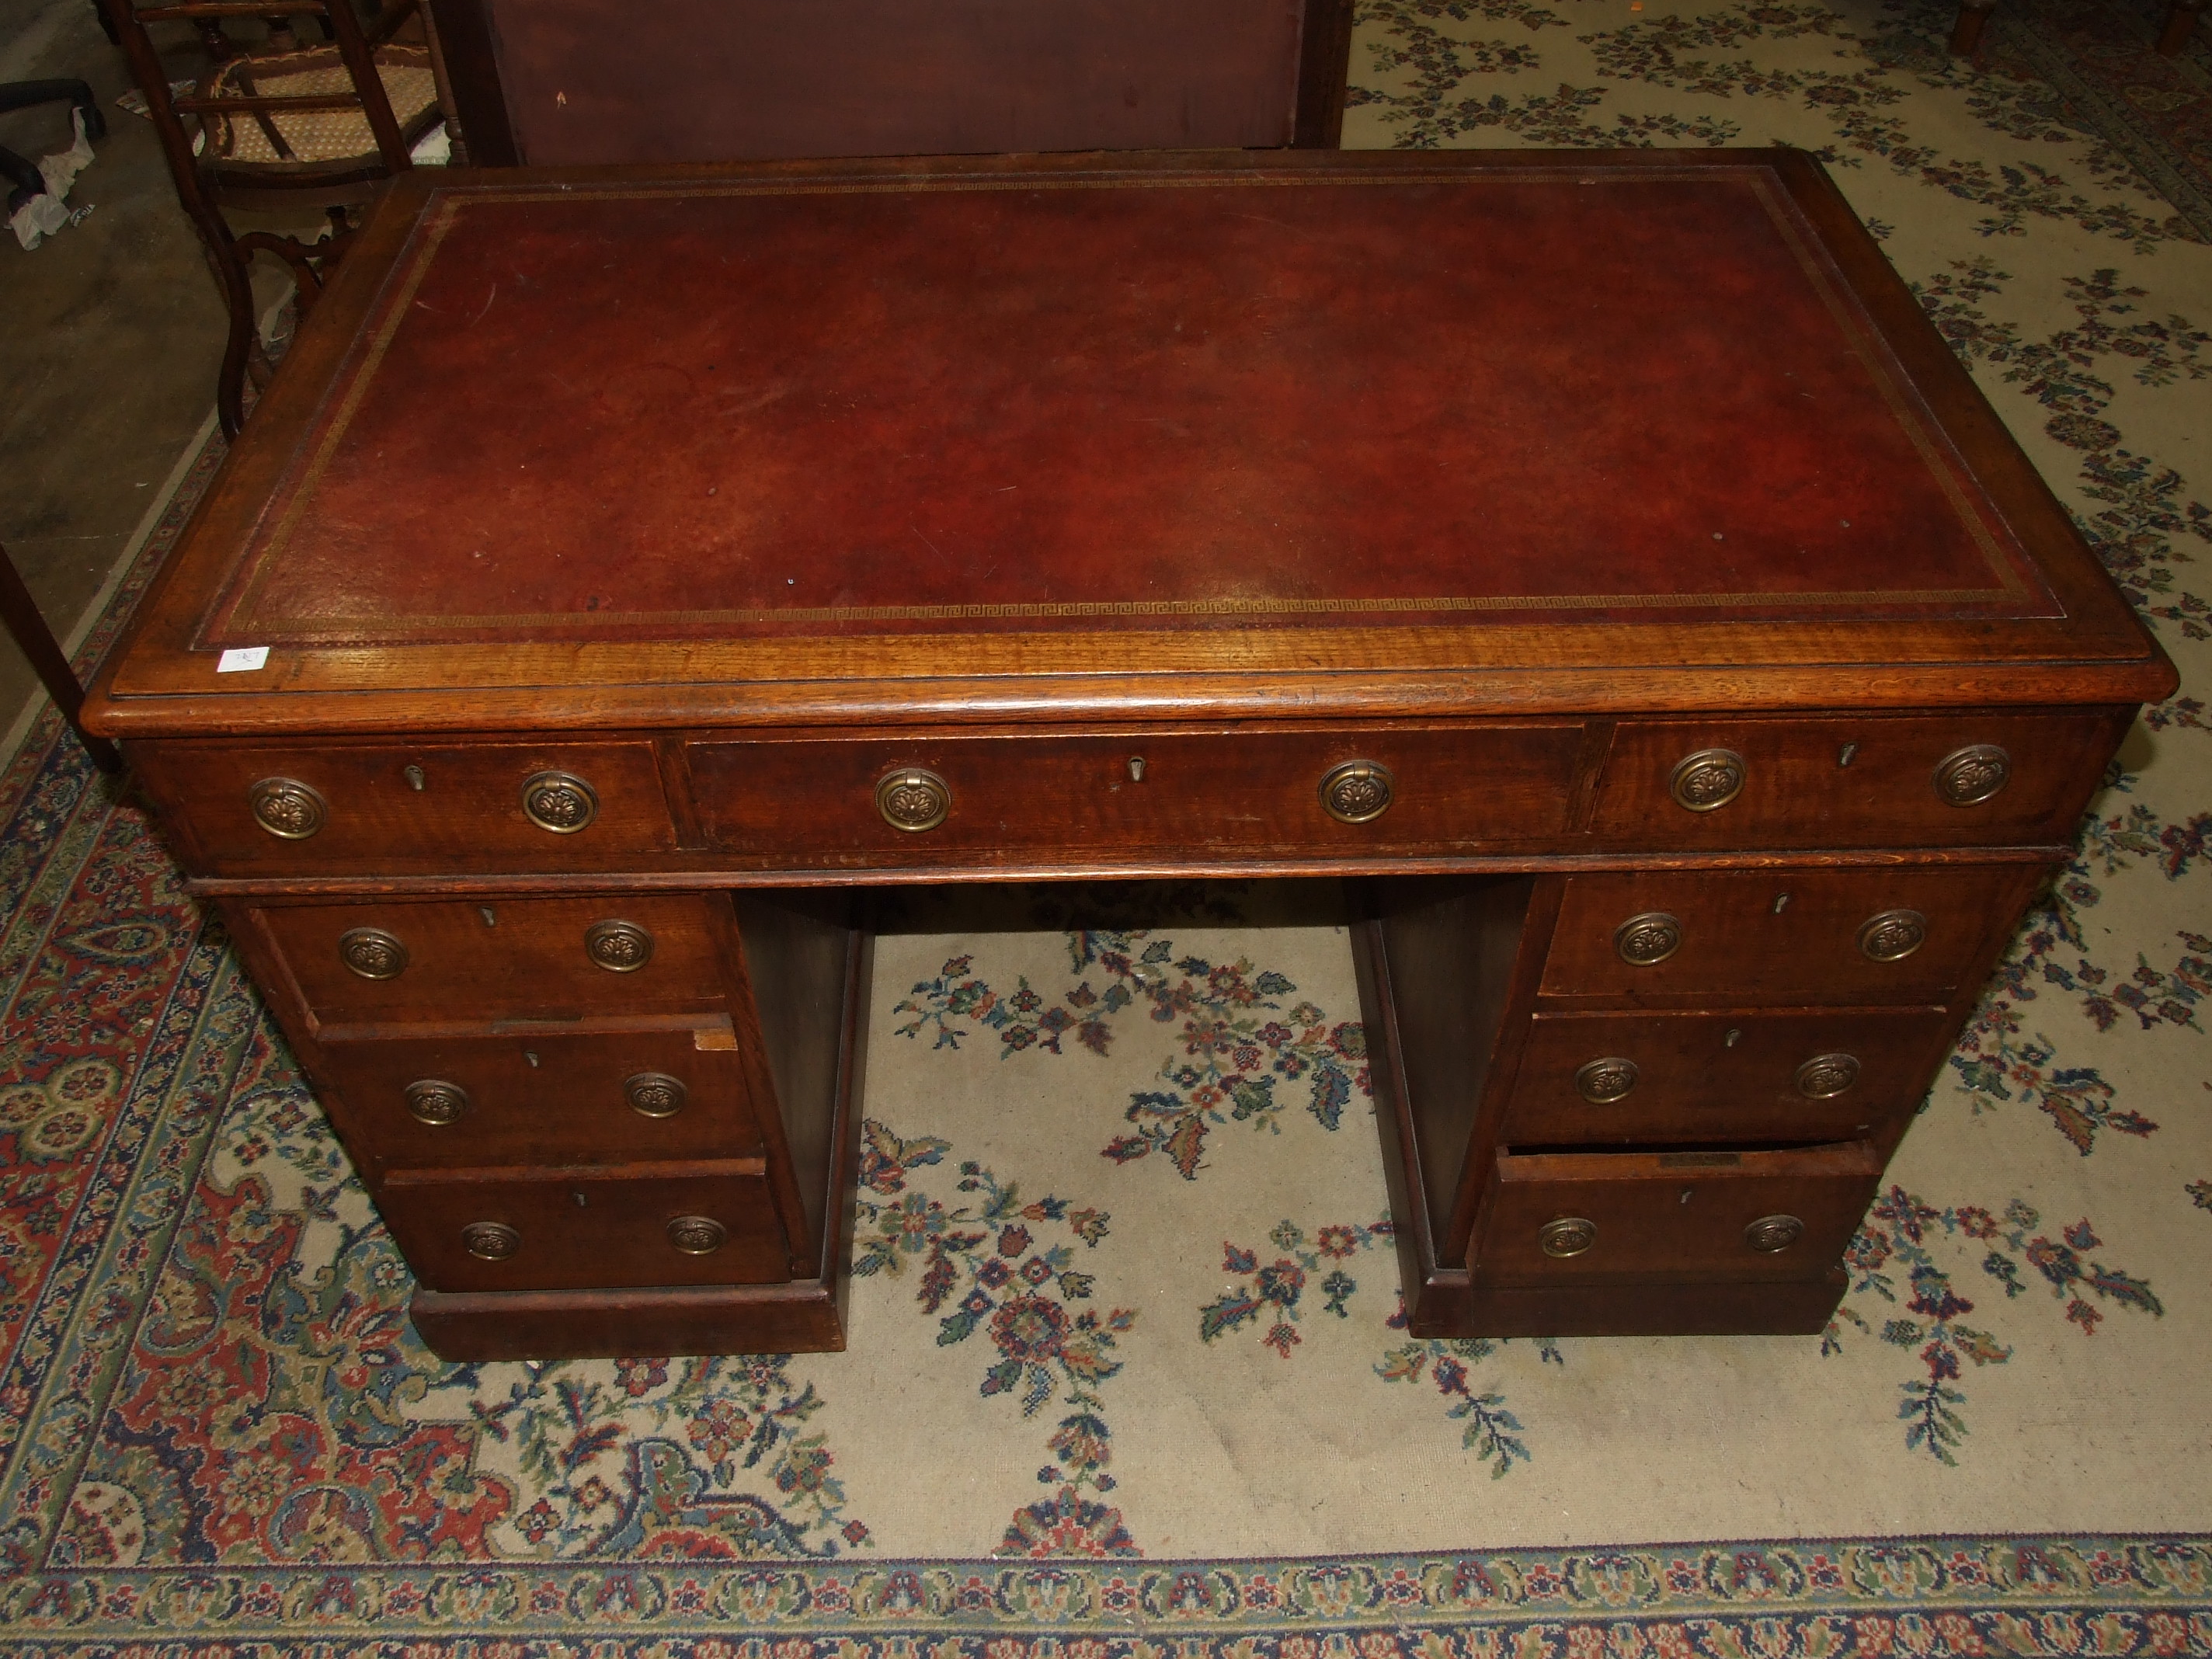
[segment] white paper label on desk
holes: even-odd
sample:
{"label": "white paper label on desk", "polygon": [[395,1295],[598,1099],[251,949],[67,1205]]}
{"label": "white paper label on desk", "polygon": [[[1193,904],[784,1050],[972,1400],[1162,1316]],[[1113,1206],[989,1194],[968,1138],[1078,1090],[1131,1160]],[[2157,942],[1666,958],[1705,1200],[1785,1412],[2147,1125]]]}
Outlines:
{"label": "white paper label on desk", "polygon": [[251,647],[228,648],[222,653],[216,670],[218,673],[254,671],[264,668],[270,648],[263,645]]}

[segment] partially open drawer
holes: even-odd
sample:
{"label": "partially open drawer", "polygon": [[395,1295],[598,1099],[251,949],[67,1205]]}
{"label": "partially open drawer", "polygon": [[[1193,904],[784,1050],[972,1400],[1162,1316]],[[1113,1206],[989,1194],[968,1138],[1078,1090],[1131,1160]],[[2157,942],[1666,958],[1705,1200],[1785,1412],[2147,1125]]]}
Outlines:
{"label": "partially open drawer", "polygon": [[1882,1166],[1869,1144],[1852,1142],[1784,1152],[1685,1152],[1502,1156],[1497,1160],[1479,1227],[1472,1266],[1478,1280],[1537,1282],[1605,1278],[1808,1279],[1826,1272],[1841,1256],[1874,1194]]}

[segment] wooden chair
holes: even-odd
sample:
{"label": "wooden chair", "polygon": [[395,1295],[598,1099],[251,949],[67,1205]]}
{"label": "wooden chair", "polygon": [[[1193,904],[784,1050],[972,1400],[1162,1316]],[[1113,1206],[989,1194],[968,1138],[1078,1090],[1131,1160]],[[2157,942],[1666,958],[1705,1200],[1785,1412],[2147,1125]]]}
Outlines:
{"label": "wooden chair", "polygon": [[[381,13],[365,25],[349,0],[178,0],[173,3],[101,0],[156,128],[181,202],[204,238],[228,307],[229,332],[217,386],[217,413],[226,435],[235,436],[243,422],[246,374],[257,334],[249,269],[255,256],[267,252],[283,259],[296,279],[301,310],[309,308],[353,232],[350,214],[370,201],[383,181],[410,168],[410,151],[449,110],[430,17],[419,0],[386,0]],[[288,50],[233,45],[191,95],[175,95],[149,27],[173,21],[199,27],[230,20],[265,19],[277,46],[289,43],[291,20],[303,15],[323,25],[325,43]],[[262,229],[234,232],[225,210],[289,211],[305,206],[326,213],[330,228],[314,242]]]}
{"label": "wooden chair", "polygon": [[[2185,49],[2209,0],[2171,0],[2154,50],[2164,56],[2178,56]],[[1969,56],[1977,49],[1988,19],[1994,13],[1998,0],[1960,0],[1948,48],[1953,55]]]}

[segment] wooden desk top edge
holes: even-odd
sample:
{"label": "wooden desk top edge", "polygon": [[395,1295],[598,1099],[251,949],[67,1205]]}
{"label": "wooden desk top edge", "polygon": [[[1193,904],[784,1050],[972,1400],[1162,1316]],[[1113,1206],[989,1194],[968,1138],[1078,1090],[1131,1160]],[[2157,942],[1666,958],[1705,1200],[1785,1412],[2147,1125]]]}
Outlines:
{"label": "wooden desk top edge", "polygon": [[[88,728],[124,737],[264,730],[481,729],[525,722],[546,730],[651,726],[1476,716],[1553,712],[1906,706],[1935,699],[2002,705],[2154,700],[2172,691],[2176,672],[1819,165],[1803,151],[1247,152],[787,163],[737,168],[592,169],[531,174],[414,173],[388,191],[294,346],[286,364],[90,694]],[[214,651],[193,648],[191,632],[224,580],[227,557],[261,510],[417,219],[441,193],[696,184],[730,178],[891,184],[1042,174],[1138,181],[1148,176],[1304,173],[1459,176],[1530,170],[1583,173],[1763,168],[1808,218],[1909,379],[2008,520],[2064,614],[2057,617],[1880,622],[1534,623],[1513,627],[1115,631],[1111,659],[1146,661],[1145,672],[1100,672],[1102,635],[1079,632],[703,642],[279,647],[259,673],[216,677]]]}

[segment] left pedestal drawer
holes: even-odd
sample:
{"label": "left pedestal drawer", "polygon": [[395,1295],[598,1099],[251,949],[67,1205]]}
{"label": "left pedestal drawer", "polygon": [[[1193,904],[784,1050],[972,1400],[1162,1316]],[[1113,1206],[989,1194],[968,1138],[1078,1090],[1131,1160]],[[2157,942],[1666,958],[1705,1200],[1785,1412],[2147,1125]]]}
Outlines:
{"label": "left pedestal drawer", "polygon": [[762,1156],[765,1139],[728,1022],[657,1030],[578,1034],[535,1030],[501,1035],[331,1042],[322,1050],[325,1066],[380,1162],[389,1167],[426,1170],[514,1165],[563,1166]]}
{"label": "left pedestal drawer", "polygon": [[443,1291],[609,1289],[646,1286],[769,1284],[789,1279],[789,1254],[757,1159],[726,1163],[565,1170],[400,1171],[385,1179],[377,1194],[378,1206],[422,1286]]}

